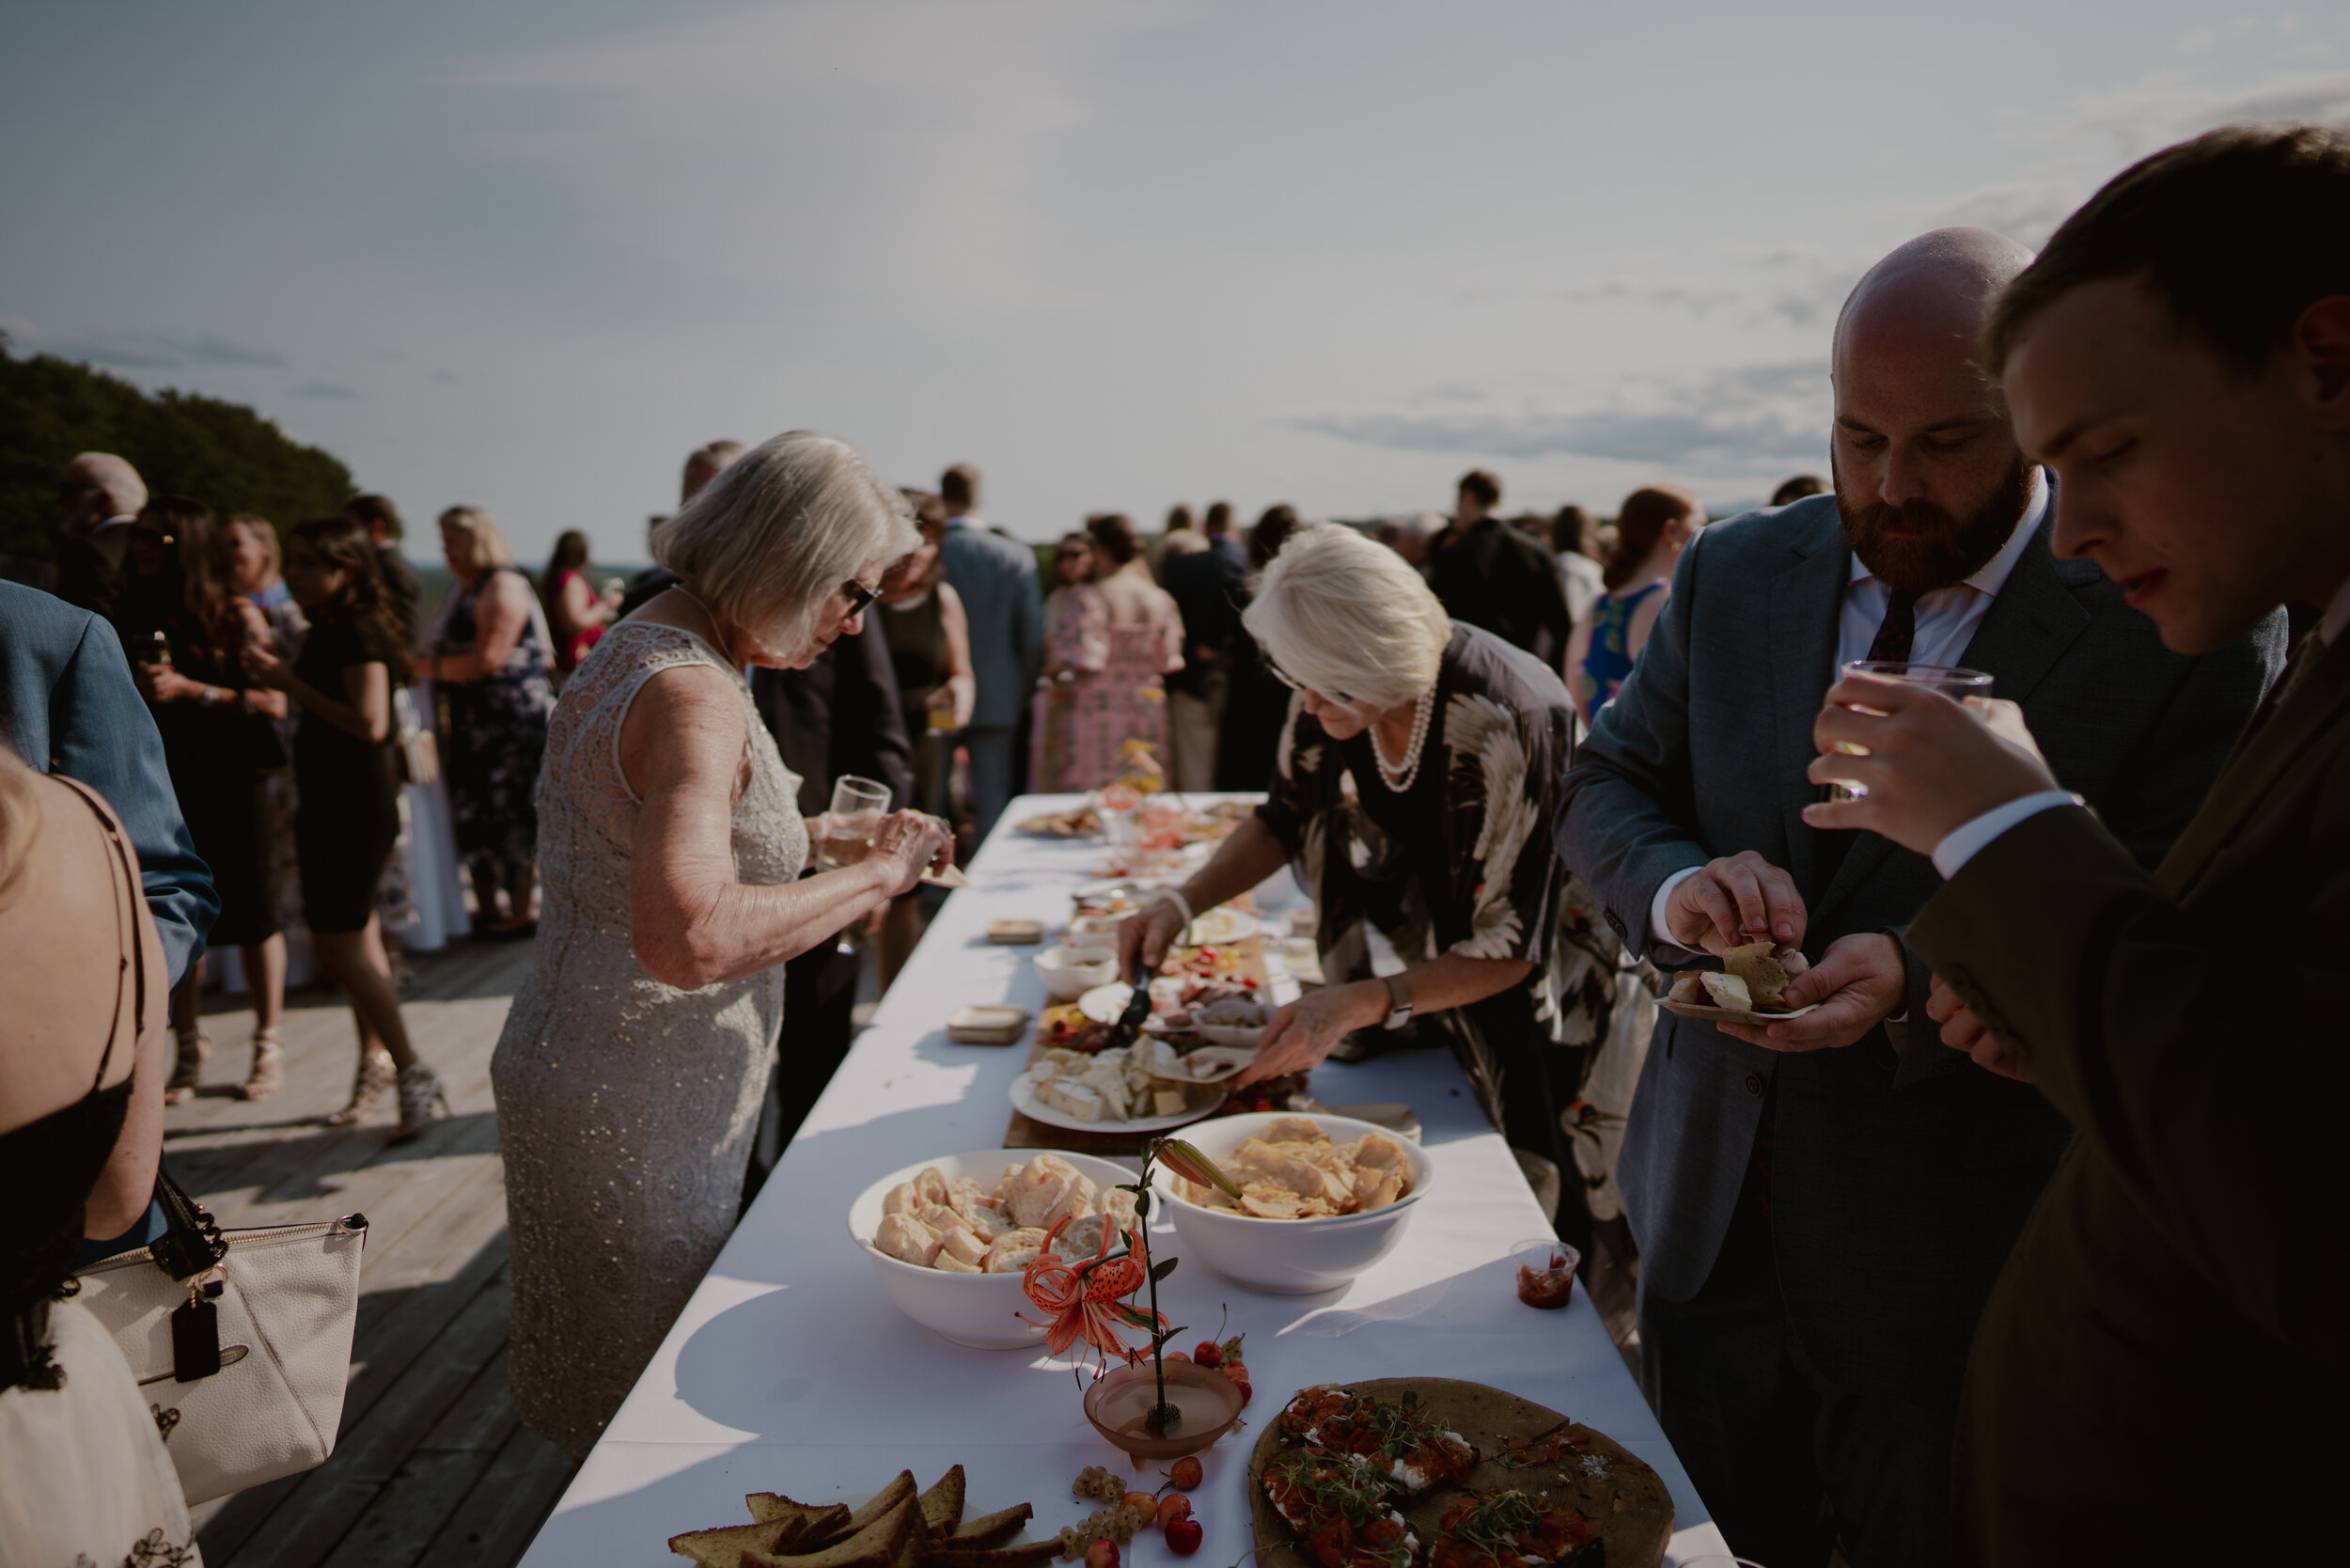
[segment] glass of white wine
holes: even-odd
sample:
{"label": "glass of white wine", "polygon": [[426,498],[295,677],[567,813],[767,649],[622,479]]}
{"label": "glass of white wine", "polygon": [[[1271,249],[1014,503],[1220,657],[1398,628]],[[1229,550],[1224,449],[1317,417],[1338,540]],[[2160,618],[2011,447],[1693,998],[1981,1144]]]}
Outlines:
{"label": "glass of white wine", "polygon": [[860,863],[870,855],[878,823],[888,809],[891,794],[887,786],[869,778],[846,775],[836,781],[829,814],[817,846],[819,866],[827,871]]}
{"label": "glass of white wine", "polygon": [[[861,863],[870,853],[878,823],[889,808],[891,792],[886,784],[855,776],[843,776],[836,781],[829,811],[815,850],[820,870],[832,870]],[[853,953],[861,949],[861,928],[854,923],[842,930],[837,945],[838,952]]]}

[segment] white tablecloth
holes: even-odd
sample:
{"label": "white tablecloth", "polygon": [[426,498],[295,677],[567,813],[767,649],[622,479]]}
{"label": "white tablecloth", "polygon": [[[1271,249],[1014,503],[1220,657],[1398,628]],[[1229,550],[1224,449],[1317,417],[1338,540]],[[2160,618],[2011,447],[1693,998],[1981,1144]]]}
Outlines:
{"label": "white tablecloth", "polygon": [[[976,1352],[930,1336],[895,1311],[845,1228],[846,1206],[872,1180],[926,1155],[999,1147],[1026,1049],[950,1045],[941,1019],[959,1003],[1007,1001],[1037,1011],[1045,999],[1028,962],[1038,949],[987,946],[984,924],[1006,916],[1065,921],[1071,887],[1093,874],[1102,848],[1020,839],[1010,825],[1068,797],[1023,797],[969,868],[974,887],[951,897],[645,1373],[525,1557],[524,1568],[679,1564],[665,1540],[688,1529],[747,1522],[744,1494],[774,1489],[802,1500],[862,1499],[905,1467],[925,1486],[956,1462],[967,1468],[971,1514],[1029,1501],[1037,1508],[1032,1536],[1051,1534],[1099,1506],[1070,1496],[1070,1482],[1089,1464],[1133,1474],[1084,1422],[1073,1372],[1034,1352]],[[1197,1568],[1230,1568],[1251,1544],[1244,1466],[1257,1429],[1301,1385],[1417,1373],[1484,1381],[1555,1408],[1608,1434],[1656,1467],[1673,1494],[1679,1525],[1668,1561],[1726,1549],[1594,1311],[1580,1294],[1562,1311],[1534,1311],[1515,1300],[1509,1247],[1547,1229],[1507,1146],[1483,1119],[1449,1055],[1418,1050],[1366,1063],[1317,1068],[1312,1090],[1325,1105],[1407,1101],[1442,1171],[1396,1252],[1344,1291],[1306,1297],[1254,1294],[1190,1260],[1161,1287],[1161,1308],[1206,1336],[1229,1304],[1230,1332],[1245,1332],[1254,1390],[1247,1429],[1213,1448],[1194,1505],[1206,1532]],[[1127,1568],[1181,1562],[1152,1531],[1126,1548]],[[1170,1228],[1155,1255],[1181,1255]]]}

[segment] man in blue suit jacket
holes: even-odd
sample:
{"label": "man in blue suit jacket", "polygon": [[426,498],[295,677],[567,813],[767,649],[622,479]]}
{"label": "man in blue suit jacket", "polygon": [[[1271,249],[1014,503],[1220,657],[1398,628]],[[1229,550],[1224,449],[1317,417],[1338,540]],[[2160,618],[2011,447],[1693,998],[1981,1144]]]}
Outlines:
{"label": "man in blue suit jacket", "polygon": [[51,595],[12,583],[0,582],[0,729],[24,761],[40,771],[70,776],[97,790],[119,815],[140,864],[146,896],[169,963],[171,986],[178,987],[200,954],[219,906],[210,871],[195,851],[176,800],[155,724],[134,686],[118,635],[104,619]]}
{"label": "man in blue suit jacket", "polygon": [[1041,597],[1035,558],[1027,548],[990,531],[978,518],[979,475],[969,464],[958,464],[943,474],[940,494],[949,523],[942,547],[944,574],[961,598],[967,619],[977,696],[971,719],[961,739],[968,754],[977,832],[983,840],[1010,799],[1015,766],[1014,745],[1020,717],[1032,693],[1039,667],[1042,635]]}
{"label": "man in blue suit jacket", "polygon": [[1971,360],[1985,301],[2030,258],[1999,236],[1957,229],[1913,240],[1863,277],[1838,321],[1833,364],[1837,491],[1705,528],[1684,554],[1656,631],[1570,770],[1557,842],[1627,943],[1664,968],[1702,965],[1725,946],[1768,937],[1810,961],[1788,998],[1819,1011],[1766,1029],[1663,1016],[1641,1073],[1618,1173],[1639,1249],[1643,1382],[1668,1436],[1734,1550],[1783,1568],[1825,1561],[1833,1534],[1856,1568],[1950,1561],[1950,1448],[1964,1361],[1982,1303],[2071,1132],[2044,1097],[1942,1045],[1925,1012],[1929,973],[1902,937],[1941,880],[1930,862],[1878,837],[1808,828],[1813,718],[1841,662],[1867,657],[1968,666],[1995,677],[1994,697],[2019,702],[2055,771],[2150,866],[2192,815],[2282,658],[2281,619],[2201,659],[2173,655],[2092,562],[2059,561],[2047,548],[2050,486],[2017,452],[2002,403]]}

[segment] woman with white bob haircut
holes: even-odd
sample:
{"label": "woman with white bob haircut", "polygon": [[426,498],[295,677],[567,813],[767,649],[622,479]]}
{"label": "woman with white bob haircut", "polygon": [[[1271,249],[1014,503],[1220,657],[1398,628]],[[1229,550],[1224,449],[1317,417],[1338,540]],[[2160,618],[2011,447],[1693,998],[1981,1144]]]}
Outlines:
{"label": "woman with white bob haircut", "polygon": [[909,810],[882,816],[862,862],[802,879],[811,831],[795,806],[798,786],[751,702],[744,667],[803,668],[838,636],[855,630],[889,563],[919,543],[903,500],[844,442],[791,431],[748,451],[652,535],[656,557],[680,581],[608,631],[570,679],[551,721],[540,792],[539,856],[544,893],[532,972],[515,998],[492,1064],[509,1200],[514,1295],[509,1378],[518,1413],[537,1433],[583,1456],[622,1400],[732,1229],[772,1057],[795,1048],[784,1013],[784,963],[903,894],[951,848],[942,823]]}
{"label": "woman with white bob haircut", "polygon": [[[1489,1112],[1514,1146],[1573,1169],[1557,1114],[1573,1093],[1554,1100],[1546,1061],[1551,1046],[1588,1044],[1606,1021],[1613,964],[1579,944],[1591,912],[1551,847],[1552,802],[1577,734],[1573,702],[1555,672],[1489,632],[1450,619],[1420,575],[1391,549],[1339,525],[1302,528],[1269,564],[1242,622],[1261,647],[1266,666],[1293,691],[1265,802],[1180,890],[1129,917],[1118,934],[1127,974],[1154,968],[1192,917],[1252,888],[1287,862],[1314,902],[1324,985],[1274,1013],[1242,1084],[1310,1070],[1356,1030],[1391,1043],[1430,1026],[1452,1043]],[[1371,935],[1375,930],[1404,968],[1375,978]]]}

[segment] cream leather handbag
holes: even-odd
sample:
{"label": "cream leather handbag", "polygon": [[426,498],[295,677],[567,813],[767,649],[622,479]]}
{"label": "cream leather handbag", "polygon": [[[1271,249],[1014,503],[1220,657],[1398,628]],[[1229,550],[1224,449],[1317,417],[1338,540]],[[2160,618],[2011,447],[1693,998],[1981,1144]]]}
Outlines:
{"label": "cream leather handbag", "polygon": [[224,1231],[165,1175],[158,1184],[170,1229],[152,1246],[110,1257],[79,1271],[79,1300],[111,1333],[142,1388],[191,1505],[318,1466],[332,1452],[337,1436],[351,1358],[366,1219],[357,1214],[323,1222]]}

